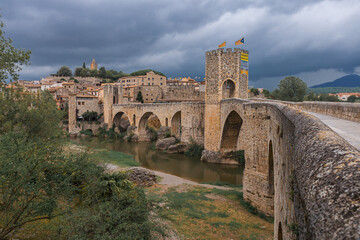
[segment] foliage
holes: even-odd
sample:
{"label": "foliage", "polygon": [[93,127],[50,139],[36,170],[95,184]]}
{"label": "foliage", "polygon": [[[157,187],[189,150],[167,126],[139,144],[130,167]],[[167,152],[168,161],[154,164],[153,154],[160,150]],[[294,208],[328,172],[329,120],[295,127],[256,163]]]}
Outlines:
{"label": "foliage", "polygon": [[348,97],[347,101],[350,102],[355,102],[360,101],[360,97],[356,97],[355,95],[352,95]]}
{"label": "foliage", "polygon": [[157,130],[156,130],[152,127],[150,127],[147,123],[146,128],[147,132],[149,132],[151,137],[150,138],[151,141],[156,141],[158,137],[158,133]]}
{"label": "foliage", "polygon": [[300,78],[292,76],[288,76],[281,80],[278,86],[280,88],[273,91],[272,95],[274,98],[286,101],[293,101],[298,102],[303,101],[304,97],[306,93],[307,87],[306,83],[301,80]]}
{"label": "foliage", "polygon": [[140,70],[132,73],[129,75],[133,76],[137,76],[146,75],[146,73],[152,71],[157,74],[159,75],[166,76],[162,73],[157,71],[155,71],[151,69],[143,69],[145,70]]}
{"label": "foliage", "polygon": [[106,71],[105,67],[100,67],[98,74],[99,77],[102,78],[106,78]]}
{"label": "foliage", "polygon": [[86,187],[82,193],[83,200],[77,209],[69,215],[62,229],[61,235],[68,239],[150,239],[150,223],[148,220],[149,212],[148,205],[143,189],[135,188],[124,173],[119,173],[110,174],[103,174],[98,180],[93,182]]}
{"label": "foliage", "polygon": [[230,158],[234,159],[235,160],[240,164],[238,165],[245,166],[245,157],[244,150],[237,150],[239,151],[235,151],[228,153],[230,154]]}
{"label": "foliage", "polygon": [[256,88],[251,88],[250,90],[252,94],[253,92],[254,96],[256,96],[260,94],[259,90]]}
{"label": "foliage", "polygon": [[86,67],[86,65],[84,61],[82,67],[83,68],[85,69]]}
{"label": "foliage", "polygon": [[72,76],[72,73],[69,67],[65,66],[63,66],[57,71],[57,75],[60,76],[70,76],[68,77]]}
{"label": "foliage", "polygon": [[144,103],[142,93],[143,92],[139,91],[136,98],[136,101],[143,103]]}
{"label": "foliage", "polygon": [[266,98],[270,97],[271,95],[272,94],[268,91],[270,90],[264,89],[263,88],[263,93]]}
{"label": "foliage", "polygon": [[81,129],[80,134],[82,134],[92,137],[93,135],[93,133],[91,129],[85,129],[87,130],[82,130]]}
{"label": "foliage", "polygon": [[83,119],[86,121],[97,121],[99,117],[97,112],[93,111],[91,111],[91,112],[87,110],[86,112],[82,114]]}
{"label": "foliage", "polygon": [[323,88],[309,88],[308,91],[312,91],[317,94],[324,93],[347,93],[360,92],[360,87],[325,87]]}
{"label": "foliage", "polygon": [[83,68],[77,67],[74,72],[74,76],[78,77],[81,76],[81,72]]}
{"label": "foliage", "polygon": [[188,156],[199,157],[201,157],[202,153],[202,152],[204,149],[203,145],[201,145],[197,143],[191,138],[190,140],[190,144],[188,145],[188,149],[184,154]]}
{"label": "foliage", "polygon": [[12,40],[8,37],[5,36],[5,32],[3,31],[4,23],[0,20],[0,47],[1,51],[0,58],[0,85],[5,83],[10,75],[11,80],[17,81],[19,76],[17,72],[18,72],[22,69],[21,66],[23,65],[27,65],[30,58],[31,51],[27,50],[16,49],[16,48],[12,46]]}
{"label": "foliage", "polygon": [[299,228],[298,224],[294,223],[289,224],[287,226],[289,231],[293,233],[296,237],[297,240],[299,237]]}
{"label": "foliage", "polygon": [[321,94],[320,95],[318,99],[320,101],[334,102],[338,102],[340,101],[337,96],[327,94],[323,93]]}
{"label": "foliage", "polygon": [[240,203],[242,206],[246,208],[248,212],[252,213],[254,215],[258,216],[263,219],[269,222],[273,222],[273,218],[268,216],[262,212],[260,211],[249,203],[250,202],[245,201],[243,197],[243,193],[242,192],[238,194],[241,196],[239,197]]}

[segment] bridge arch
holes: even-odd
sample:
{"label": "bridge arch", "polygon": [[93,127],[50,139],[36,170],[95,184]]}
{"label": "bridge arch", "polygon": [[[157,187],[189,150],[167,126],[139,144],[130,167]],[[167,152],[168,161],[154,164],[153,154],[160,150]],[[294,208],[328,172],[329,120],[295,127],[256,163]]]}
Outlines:
{"label": "bridge arch", "polygon": [[173,116],[171,122],[171,133],[177,137],[175,138],[181,139],[181,131],[182,133],[181,124],[181,111],[177,111]]}
{"label": "bridge arch", "polygon": [[222,89],[222,99],[233,98],[235,97],[235,93],[236,85],[234,81],[230,79],[227,79],[227,80],[223,82]]}
{"label": "bridge arch", "polygon": [[115,131],[122,133],[122,132],[126,132],[128,126],[130,126],[130,119],[125,112],[118,112],[114,117],[113,122],[114,128],[115,126]]}
{"label": "bridge arch", "polygon": [[[161,127],[161,123],[159,117],[155,114],[152,112],[147,112],[143,114],[139,121],[138,131],[139,133],[140,138],[144,140],[151,140],[148,135],[147,132],[149,129],[149,127],[155,130],[157,130]],[[151,123],[147,123],[149,122],[150,119],[151,121]]]}
{"label": "bridge arch", "polygon": [[223,151],[233,151],[237,150],[238,146],[238,140],[240,133],[241,127],[243,123],[243,121],[239,114],[234,110],[228,114],[228,115],[225,121],[222,132],[220,149]]}

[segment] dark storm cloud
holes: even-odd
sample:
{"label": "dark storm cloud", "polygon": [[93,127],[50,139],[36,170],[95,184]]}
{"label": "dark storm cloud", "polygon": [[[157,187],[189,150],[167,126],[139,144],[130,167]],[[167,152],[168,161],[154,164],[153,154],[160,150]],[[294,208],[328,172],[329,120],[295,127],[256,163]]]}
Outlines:
{"label": "dark storm cloud", "polygon": [[54,0],[3,0],[0,6],[7,35],[13,39],[16,46],[32,50],[32,66],[25,68],[21,76],[26,79],[37,79],[57,70],[61,65],[67,65],[74,69],[85,61],[89,64],[92,58],[96,58],[97,62],[103,66],[127,72],[145,68],[153,68],[163,72],[169,76],[204,76],[204,52],[215,48],[226,39],[230,48],[234,46],[233,42],[244,36],[246,43],[243,47],[250,51],[250,77],[252,82],[258,83],[267,78],[274,82],[274,77],[313,72],[314,74],[303,74],[308,82],[316,81],[316,74],[325,74],[321,69],[334,69],[328,72],[352,73],[360,64],[360,33],[357,25],[360,21],[360,3],[356,0],[335,1],[259,0],[244,1],[234,0],[217,0],[181,1],[159,0],[148,1],[142,0],[125,1],[93,0],[62,1]]}

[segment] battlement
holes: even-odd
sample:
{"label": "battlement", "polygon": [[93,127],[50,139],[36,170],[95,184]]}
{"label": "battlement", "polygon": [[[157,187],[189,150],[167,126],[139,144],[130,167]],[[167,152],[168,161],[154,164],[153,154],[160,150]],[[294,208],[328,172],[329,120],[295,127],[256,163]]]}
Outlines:
{"label": "battlement", "polygon": [[206,56],[216,55],[223,54],[227,54],[231,53],[229,54],[236,53],[244,53],[248,54],[249,53],[248,50],[237,48],[231,49],[233,48],[226,48],[228,49],[221,48],[217,48],[219,49],[208,51],[206,52]]}

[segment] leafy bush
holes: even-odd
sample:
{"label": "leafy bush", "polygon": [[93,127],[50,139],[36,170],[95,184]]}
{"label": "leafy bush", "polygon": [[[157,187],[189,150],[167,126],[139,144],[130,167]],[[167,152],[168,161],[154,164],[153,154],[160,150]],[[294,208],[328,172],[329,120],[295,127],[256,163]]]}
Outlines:
{"label": "leafy bush", "polygon": [[150,135],[150,140],[152,141],[156,141],[158,137],[158,135],[157,130],[156,130],[152,127],[151,127],[148,125],[146,125],[146,129],[148,133],[149,132],[151,136]]}
{"label": "leafy bush", "polygon": [[97,121],[99,117],[97,112],[93,111],[91,111],[91,112],[87,110],[86,112],[82,114],[83,119],[86,121]]}
{"label": "leafy bush", "polygon": [[188,145],[188,149],[189,150],[185,151],[185,155],[190,156],[197,157],[201,157],[202,153],[202,152],[204,149],[203,145],[201,145],[197,143],[191,138],[190,140],[190,144]]}
{"label": "leafy bush", "polygon": [[245,157],[244,150],[237,150],[239,151],[234,151],[229,153],[230,157],[231,158],[235,160],[240,164],[238,165],[245,166]]}
{"label": "leafy bush", "polygon": [[85,130],[81,130],[80,133],[91,137],[93,136],[93,133],[91,129],[87,129]]}

